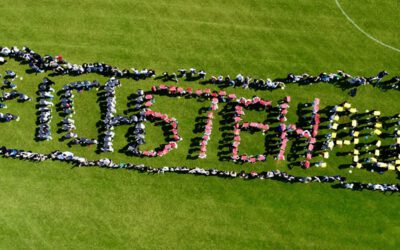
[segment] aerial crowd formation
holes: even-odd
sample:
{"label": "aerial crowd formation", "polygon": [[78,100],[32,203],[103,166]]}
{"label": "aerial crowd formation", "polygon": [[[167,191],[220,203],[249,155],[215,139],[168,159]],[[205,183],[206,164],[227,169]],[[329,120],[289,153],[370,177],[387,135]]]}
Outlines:
{"label": "aerial crowd formation", "polygon": [[[113,152],[114,127],[119,125],[134,124],[125,152],[138,156],[161,157],[178,147],[178,142],[182,139],[178,133],[178,123],[176,119],[150,109],[155,99],[151,93],[139,90],[131,105],[137,114],[129,116],[116,115],[115,89],[121,85],[119,78],[145,79],[151,77],[165,81],[178,82],[181,77],[189,80],[202,80],[206,83],[248,88],[268,89],[283,88],[289,83],[312,84],[320,82],[331,83],[343,82],[355,87],[360,85],[371,84],[378,87],[399,88],[400,77],[395,76],[385,81],[382,79],[389,74],[384,70],[372,77],[354,77],[342,71],[335,73],[322,73],[315,77],[307,74],[298,75],[290,74],[284,79],[272,80],[255,79],[239,74],[234,78],[227,76],[213,76],[206,81],[206,71],[192,68],[189,70],[181,69],[172,74],[165,72],[159,77],[153,69],[121,69],[102,63],[70,64],[60,56],[53,57],[49,55],[43,57],[26,47],[21,49],[0,47],[0,64],[6,63],[8,57],[29,65],[31,72],[37,74],[50,71],[55,75],[79,75],[87,73],[96,73],[110,77],[102,89],[99,82],[79,81],[65,85],[60,92],[60,103],[54,105],[53,82],[47,76],[38,86],[38,98],[37,108],[38,114],[36,140],[51,140],[52,136],[50,124],[52,117],[51,113],[54,106],[64,118],[59,125],[59,130],[65,133],[63,139],[72,139],[68,144],[97,145],[101,152]],[[379,138],[383,124],[381,120],[379,111],[360,113],[348,103],[335,106],[330,112],[328,128],[334,131],[326,135],[326,141],[318,148],[316,140],[320,123],[319,108],[319,98],[315,99],[312,104],[311,129],[301,129],[292,124],[286,125],[285,123],[290,101],[289,95],[279,103],[277,119],[280,123],[277,129],[279,136],[279,152],[275,159],[284,160],[289,134],[306,139],[306,149],[305,158],[301,163],[302,167],[309,168],[314,155],[320,155],[327,159],[334,146],[355,145],[354,150],[350,153],[354,158],[351,167],[361,168],[366,166],[370,169],[400,170],[400,133],[398,128],[397,115],[391,118],[394,122],[385,129],[395,128],[393,135],[385,135],[385,138],[393,137],[396,142],[390,145],[383,145]],[[398,192],[400,187],[396,184],[366,184],[355,182],[347,182],[344,177],[333,176],[296,177],[280,171],[250,172],[221,171],[214,169],[207,170],[199,168],[173,167],[154,168],[138,164],[118,164],[107,158],[96,161],[91,161],[74,155],[70,152],[57,151],[47,155],[2,147],[0,152],[3,156],[37,161],[50,160],[68,161],[80,166],[92,166],[133,169],[151,173],[159,173],[170,172],[249,179],[275,179],[283,181],[304,183],[313,182],[337,182],[341,187],[357,190],[365,189]],[[241,117],[246,109],[256,106],[266,110],[271,108],[271,102],[257,97],[250,99],[238,98],[233,94],[228,94],[224,91],[196,90],[174,86],[167,86],[163,84],[152,88],[153,93],[207,98],[211,101],[200,146],[199,158],[206,158],[207,146],[211,136],[214,116],[213,111],[217,110],[219,102],[236,102],[233,127],[234,139],[231,147],[233,161],[254,163],[265,160],[267,156],[263,154],[255,156],[237,153],[241,141],[240,134],[241,130],[256,130],[265,133],[271,129],[267,124],[255,122],[243,122]],[[73,91],[88,91],[92,89],[101,90],[99,97],[102,113],[101,135],[98,140],[79,137],[75,132]],[[154,150],[140,151],[139,146],[145,143],[145,120],[158,120],[163,122],[169,131],[168,143]],[[14,72],[7,69],[2,89],[14,89],[10,92],[3,92],[0,108],[6,108],[5,101],[16,98],[21,102],[33,100],[29,96],[16,91],[17,86],[13,81],[18,75]],[[0,121],[7,122],[20,119],[19,117],[8,113],[0,113]],[[338,123],[341,116],[352,116],[351,124]],[[359,143],[361,136],[375,139],[367,143]],[[351,128],[348,134],[341,135],[335,131]],[[361,134],[363,129],[372,131],[367,135]],[[325,167],[326,163],[319,161],[315,165]],[[377,160],[385,157],[385,162]]]}

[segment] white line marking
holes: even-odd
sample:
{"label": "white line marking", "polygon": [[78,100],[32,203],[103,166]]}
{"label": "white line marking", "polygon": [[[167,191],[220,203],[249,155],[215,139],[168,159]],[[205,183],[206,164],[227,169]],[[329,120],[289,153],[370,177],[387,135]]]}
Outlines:
{"label": "white line marking", "polygon": [[335,0],[337,6],[341,11],[344,16],[348,19],[348,21],[362,33],[369,38],[379,44],[383,46],[398,52],[400,53],[400,49],[396,48],[385,43],[375,38],[371,35],[358,26],[347,14],[343,9],[338,0]]}

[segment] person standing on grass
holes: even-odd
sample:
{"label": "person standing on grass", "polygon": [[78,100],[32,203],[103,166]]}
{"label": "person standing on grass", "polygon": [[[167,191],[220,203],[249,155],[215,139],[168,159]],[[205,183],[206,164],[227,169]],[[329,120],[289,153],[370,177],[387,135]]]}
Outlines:
{"label": "person standing on grass", "polygon": [[198,74],[200,75],[198,76],[202,79],[205,79],[206,73],[204,70],[200,70]]}
{"label": "person standing on grass", "polygon": [[178,72],[180,73],[179,77],[186,77],[186,71],[187,73],[186,69],[179,69]]}

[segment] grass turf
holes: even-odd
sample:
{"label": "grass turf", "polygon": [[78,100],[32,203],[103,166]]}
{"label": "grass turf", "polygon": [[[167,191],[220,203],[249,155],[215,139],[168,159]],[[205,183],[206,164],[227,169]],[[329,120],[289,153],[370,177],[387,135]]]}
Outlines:
{"label": "grass turf", "polygon": [[[180,175],[150,176],[122,170],[113,171],[101,169],[73,169],[67,164],[48,162],[39,164],[1,159],[0,178],[1,182],[0,245],[4,248],[86,248],[90,247],[111,248],[287,248],[398,248],[400,243],[396,238],[400,230],[396,224],[398,197],[369,192],[350,192],[325,185],[294,185],[265,181],[224,180]],[[66,59],[75,63],[102,61],[122,67],[153,67],[159,73],[192,66],[206,69],[209,75],[218,73],[234,75],[239,72],[257,77],[281,77],[292,71],[314,73],[343,69],[354,74],[371,75],[382,69],[397,73],[400,54],[380,46],[357,31],[338,10],[334,1],[184,1],[154,1],[147,3],[136,1],[34,1],[5,1],[0,8],[2,17],[0,45],[28,45],[39,53],[63,54]],[[184,138],[177,149],[161,159],[143,159],[128,157],[120,153],[96,155],[91,148],[74,147],[69,148],[57,139],[62,135],[55,133],[58,116],[52,121],[54,141],[34,143],[35,102],[20,104],[8,102],[10,112],[21,115],[21,122],[2,125],[1,144],[43,152],[59,149],[68,150],[93,158],[108,156],[116,160],[147,163],[154,166],[181,165],[251,170],[287,169],[286,164],[269,160],[263,164],[241,166],[217,159],[222,134],[219,130],[221,117],[217,115],[207,160],[188,160],[191,139],[199,135],[193,132],[199,109],[210,105],[206,102],[156,96],[154,110],[166,112],[179,119],[181,134]],[[321,84],[310,86],[290,86],[284,91],[262,91],[227,89],[241,96],[250,97],[256,95],[275,101],[289,94],[294,98],[289,113],[290,122],[298,119],[295,113],[298,103],[310,102],[315,97],[320,97],[322,106],[337,104],[347,99],[361,110],[378,109],[389,115],[398,112],[400,105],[395,102],[399,92],[378,90],[368,86],[359,88],[357,96],[351,99],[344,90],[334,86]],[[342,7],[358,24],[376,37],[398,48],[400,43],[395,34],[399,24],[393,11],[399,3],[392,0],[376,8],[377,1],[354,1],[342,0]],[[100,119],[94,91],[76,95],[76,123],[81,136],[97,137],[94,124]],[[289,171],[295,174],[344,174],[355,180],[396,182],[398,177],[394,173],[372,174],[360,169],[349,176],[346,169],[338,169],[337,165],[346,162],[350,158],[333,157],[327,169],[303,170],[297,167]],[[1,71],[11,68],[24,77],[17,89],[34,97],[38,83],[44,75],[26,75],[23,67],[12,62],[0,67]],[[153,81],[136,83],[132,80],[122,80],[123,87],[117,91],[118,114],[126,109],[127,96],[138,88],[150,89]],[[71,81],[87,79],[106,80],[96,75],[74,77],[56,77],[55,81],[58,88]],[[116,150],[126,145],[124,136],[128,127],[117,127]],[[148,140],[155,144],[160,143],[160,128],[149,128]],[[259,113],[246,112],[246,119],[259,119]],[[259,145],[243,145],[249,151],[259,152]],[[206,87],[193,82],[183,82],[181,86]],[[256,133],[245,138],[260,140]],[[179,110],[171,109],[171,105],[179,105]]]}

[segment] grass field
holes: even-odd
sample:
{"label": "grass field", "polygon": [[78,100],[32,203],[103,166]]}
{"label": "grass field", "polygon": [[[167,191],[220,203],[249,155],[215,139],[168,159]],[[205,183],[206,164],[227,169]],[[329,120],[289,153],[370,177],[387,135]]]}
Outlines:
{"label": "grass field", "polygon": [[[366,191],[356,192],[333,188],[328,184],[289,184],[270,181],[249,181],[176,175],[149,175],[123,170],[73,168],[69,165],[56,162],[33,163],[1,158],[0,163],[0,249],[19,248],[109,248],[234,249],[253,248],[396,249],[400,248],[398,219],[399,196]],[[29,46],[40,54],[61,54],[69,61],[75,63],[102,61],[121,67],[154,68],[159,74],[163,71],[171,72],[182,67],[204,68],[209,74],[243,74],[266,78],[284,77],[288,72],[317,74],[342,69],[355,75],[372,75],[383,69],[393,74],[400,74],[400,53],[381,46],[361,33],[342,15],[334,0],[295,0],[203,1],[195,0],[153,1],[149,2],[124,0],[70,1],[35,1],[3,0],[1,5],[0,46]],[[68,150],[92,159],[109,157],[117,161],[143,163],[153,166],[173,165],[200,166],[206,168],[257,170],[281,169],[297,175],[341,174],[352,180],[398,183],[398,174],[388,172],[382,175],[361,170],[349,174],[347,169],[338,169],[339,165],[349,161],[349,157],[331,157],[328,168],[303,170],[299,167],[289,168],[285,162],[276,162],[270,156],[266,163],[238,165],[228,161],[219,161],[218,154],[223,131],[219,131],[222,116],[216,116],[214,129],[206,160],[190,160],[191,140],[202,133],[193,132],[200,108],[210,106],[207,102],[156,96],[155,110],[167,113],[179,119],[180,133],[184,139],[176,149],[163,158],[143,159],[122,154],[96,154],[94,148],[70,147],[58,140],[62,135],[55,132],[60,118],[55,114],[52,122],[54,139],[50,142],[35,142],[35,101],[23,104],[8,102],[8,112],[20,115],[21,121],[1,125],[0,145],[33,150],[46,153],[56,149]],[[345,90],[332,85],[320,84],[309,86],[288,86],[285,90],[261,91],[226,88],[227,92],[234,92],[239,96],[251,97],[255,95],[275,101],[291,94],[293,101],[288,117],[290,122],[297,122],[296,108],[299,103],[311,102],[315,97],[321,98],[321,107],[338,104],[347,100],[361,110],[378,109],[385,115],[399,114],[398,91],[377,89],[370,86],[359,87],[357,97],[350,97]],[[358,0],[340,0],[340,4],[358,25],[375,38],[400,49],[398,1]],[[97,138],[96,123],[100,117],[95,91],[75,95],[77,132],[83,136]],[[34,97],[37,85],[46,74],[34,76],[25,73],[25,68],[12,61],[0,67],[2,75],[6,69],[14,69],[24,80],[17,80],[18,90]],[[139,88],[149,90],[155,82],[148,80],[139,82],[123,79],[117,94],[118,114],[127,108],[127,97]],[[55,77],[56,89],[71,81],[97,79],[104,83],[107,79],[94,74],[75,77]],[[245,135],[244,151],[259,152],[262,135]],[[148,124],[149,147],[162,143],[161,130]],[[116,127],[115,151],[126,145],[127,126]],[[263,119],[258,112],[246,112],[246,120]],[[201,88],[207,87],[194,82],[181,82],[180,85]]]}

